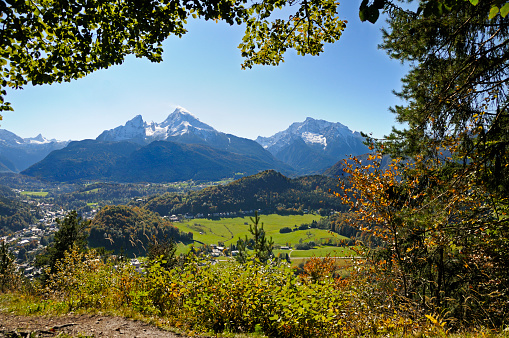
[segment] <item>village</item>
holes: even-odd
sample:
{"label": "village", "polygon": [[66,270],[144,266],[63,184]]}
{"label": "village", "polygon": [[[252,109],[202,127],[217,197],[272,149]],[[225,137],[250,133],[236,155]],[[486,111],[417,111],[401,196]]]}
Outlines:
{"label": "village", "polygon": [[[63,219],[70,211],[61,209],[52,204],[33,200],[22,200],[23,203],[29,204],[34,212],[37,208],[43,216],[39,219],[37,223],[32,224],[25,228],[8,235],[0,237],[0,243],[6,243],[10,251],[16,259],[18,269],[22,271],[25,277],[32,279],[42,274],[42,268],[38,268],[34,266],[36,256],[42,253],[46,246],[52,242],[55,233],[59,230],[58,226],[57,219]],[[196,219],[208,217],[235,217],[238,215],[254,215],[254,210],[234,212],[224,212],[205,215],[201,213],[194,215],[188,213],[168,216],[163,217],[172,222],[179,222],[192,219]],[[227,254],[224,247],[215,245],[211,245],[208,251],[211,258],[216,258],[222,256],[235,256],[237,251],[232,252]],[[94,218],[99,209],[91,209],[93,210],[83,212],[79,215],[85,220],[90,220]],[[141,259],[130,259],[130,263],[140,274],[143,270],[143,264]]]}

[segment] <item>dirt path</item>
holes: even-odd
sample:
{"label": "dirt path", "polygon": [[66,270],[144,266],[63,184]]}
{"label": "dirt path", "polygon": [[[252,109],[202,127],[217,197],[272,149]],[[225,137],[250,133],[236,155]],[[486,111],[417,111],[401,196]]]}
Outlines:
{"label": "dirt path", "polygon": [[73,337],[80,335],[83,337],[111,337],[136,338],[154,337],[183,338],[184,336],[163,330],[155,326],[139,321],[132,320],[119,317],[114,317],[95,315],[68,315],[59,317],[23,316],[16,316],[0,313],[0,338],[9,337],[9,338],[20,337],[53,337],[63,333],[67,334]]}

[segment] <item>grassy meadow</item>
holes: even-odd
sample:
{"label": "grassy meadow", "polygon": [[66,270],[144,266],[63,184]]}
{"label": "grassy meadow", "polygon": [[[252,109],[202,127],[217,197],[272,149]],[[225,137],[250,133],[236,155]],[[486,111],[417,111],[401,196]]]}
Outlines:
{"label": "grassy meadow", "polygon": [[[298,230],[288,233],[279,233],[280,228],[288,227],[293,229],[303,224],[310,224],[313,220],[319,221],[321,216],[312,214],[283,216],[275,214],[269,215],[261,215],[261,221],[263,224],[267,237],[272,238],[275,246],[293,246],[301,242],[308,242],[313,241],[318,244],[321,241],[329,240],[333,242],[338,242],[347,238],[323,229],[316,229]],[[204,219],[194,219],[173,223],[180,230],[186,232],[192,232],[194,240],[207,244],[217,244],[221,242],[226,246],[236,243],[239,238],[251,237],[249,231],[249,227],[252,223],[249,216],[244,217],[228,218],[222,218],[218,220]],[[353,252],[347,248],[328,246],[322,247],[318,246],[314,249],[308,250],[275,250],[275,254],[282,253],[290,253],[291,258],[298,257],[310,257],[314,256],[321,257],[329,254],[334,257],[352,256]],[[178,252],[186,252],[190,246],[179,245]]]}
{"label": "grassy meadow", "polygon": [[46,197],[48,194],[48,192],[40,191],[22,191],[21,194],[22,195],[33,197]]}

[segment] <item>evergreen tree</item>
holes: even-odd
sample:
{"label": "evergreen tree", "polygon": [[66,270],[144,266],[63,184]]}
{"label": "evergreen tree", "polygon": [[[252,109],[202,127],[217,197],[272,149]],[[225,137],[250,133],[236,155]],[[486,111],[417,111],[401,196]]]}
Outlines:
{"label": "evergreen tree", "polygon": [[64,258],[64,253],[73,247],[74,245],[81,249],[86,247],[87,234],[85,229],[90,222],[88,221],[83,221],[81,217],[79,217],[76,211],[72,211],[62,219],[58,219],[56,220],[59,230],[55,233],[54,240],[47,248],[45,253],[37,257],[36,261],[36,265],[41,266],[48,266],[51,275],[54,271],[56,262]]}
{"label": "evergreen tree", "polygon": [[[263,227],[263,223],[260,224],[260,218],[257,212],[255,212],[255,216],[250,218],[252,224],[250,224],[249,231],[253,237],[249,239],[246,235],[245,240],[239,238],[237,242],[237,249],[240,253],[235,258],[241,263],[245,263],[249,259],[253,259],[258,262],[264,264],[274,257],[273,250],[273,244],[272,238],[267,239]],[[253,254],[249,254],[249,250],[253,250]]]}

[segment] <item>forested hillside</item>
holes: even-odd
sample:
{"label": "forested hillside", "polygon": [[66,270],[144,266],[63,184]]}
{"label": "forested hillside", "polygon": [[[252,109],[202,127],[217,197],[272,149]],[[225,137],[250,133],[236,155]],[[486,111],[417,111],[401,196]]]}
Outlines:
{"label": "forested hillside", "polygon": [[186,234],[181,232],[168,221],[160,217],[156,214],[142,208],[120,205],[118,206],[106,206],[98,213],[90,224],[88,240],[90,247],[103,247],[107,250],[112,250],[118,254],[123,252],[130,257],[146,255],[146,251],[150,243],[154,243],[160,241],[172,240],[188,243],[192,241],[192,234]]}
{"label": "forested hillside", "polygon": [[292,214],[303,213],[307,210],[318,210],[325,214],[333,210],[339,210],[343,208],[338,199],[328,191],[337,189],[337,179],[323,176],[308,176],[292,179],[272,170],[268,170],[255,175],[243,178],[224,186],[217,186],[209,187],[199,191],[194,191],[183,195],[170,193],[150,198],[142,204],[148,209],[163,215],[180,214],[190,213],[195,214],[201,213],[205,215],[226,212],[235,212],[258,209],[265,213]]}
{"label": "forested hillside", "polygon": [[0,186],[0,236],[26,228],[31,224],[35,223],[40,215],[36,206],[21,201],[12,190],[4,186]]}

